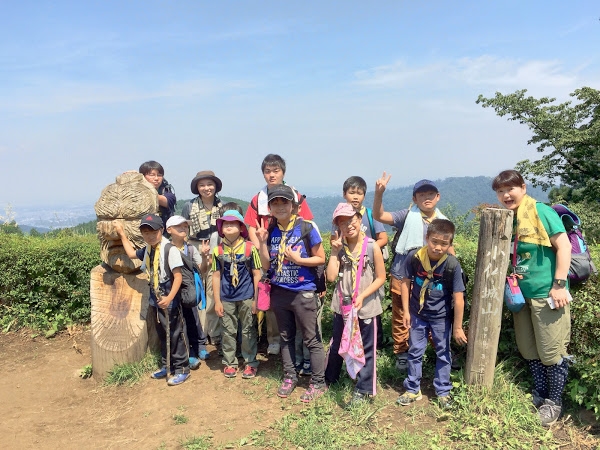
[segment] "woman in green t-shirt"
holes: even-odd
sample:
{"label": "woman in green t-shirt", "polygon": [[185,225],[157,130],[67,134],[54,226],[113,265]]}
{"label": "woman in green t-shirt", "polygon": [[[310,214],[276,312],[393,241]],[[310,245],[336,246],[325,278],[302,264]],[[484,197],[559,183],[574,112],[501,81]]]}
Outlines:
{"label": "woman in green t-shirt", "polygon": [[527,361],[534,380],[533,401],[538,410],[542,425],[550,426],[560,417],[562,406],[562,395],[566,382],[568,370],[568,357],[567,348],[570,338],[570,315],[569,302],[571,297],[568,291],[567,277],[571,259],[571,246],[564,227],[557,213],[550,207],[535,200],[526,194],[526,185],[520,173],[514,170],[505,170],[493,179],[492,187],[501,204],[514,212],[513,240],[517,239],[516,271],[520,276],[519,285],[526,300],[525,306],[518,313],[513,313],[517,345],[520,353]]}

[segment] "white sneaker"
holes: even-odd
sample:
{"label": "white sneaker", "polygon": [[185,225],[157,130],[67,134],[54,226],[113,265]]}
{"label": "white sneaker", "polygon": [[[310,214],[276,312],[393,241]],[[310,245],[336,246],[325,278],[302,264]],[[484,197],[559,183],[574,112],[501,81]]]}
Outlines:
{"label": "white sneaker", "polygon": [[276,343],[274,343],[268,345],[267,353],[269,354],[276,355],[280,353],[280,344]]}

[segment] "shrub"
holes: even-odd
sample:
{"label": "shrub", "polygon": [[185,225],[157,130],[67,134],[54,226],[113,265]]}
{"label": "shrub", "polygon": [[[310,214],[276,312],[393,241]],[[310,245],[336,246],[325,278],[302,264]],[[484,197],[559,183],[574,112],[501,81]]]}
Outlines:
{"label": "shrub", "polygon": [[100,263],[99,255],[100,247],[96,236],[77,236],[50,238],[0,234],[0,307],[2,311],[0,318],[0,327],[4,330],[26,326],[36,329],[49,330],[59,330],[69,323],[87,323],[90,318],[90,303],[89,282],[91,269]]}

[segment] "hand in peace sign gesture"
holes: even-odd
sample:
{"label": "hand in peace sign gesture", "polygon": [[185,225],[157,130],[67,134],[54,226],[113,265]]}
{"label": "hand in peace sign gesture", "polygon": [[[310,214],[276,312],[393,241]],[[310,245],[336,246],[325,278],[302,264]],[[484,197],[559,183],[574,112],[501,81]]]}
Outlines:
{"label": "hand in peace sign gesture", "polygon": [[330,243],[331,247],[331,252],[332,254],[336,254],[340,252],[343,247],[343,243],[342,239],[341,232],[340,230],[336,230],[334,234],[331,237]]}
{"label": "hand in peace sign gesture", "polygon": [[391,175],[386,176],[386,172],[384,170],[382,177],[377,180],[376,182],[375,191],[378,193],[383,193],[386,189],[388,183],[391,177]]}
{"label": "hand in peace sign gesture", "polygon": [[268,239],[268,230],[266,224],[265,218],[261,218],[260,223],[259,222],[257,218],[256,223],[256,236],[260,243],[261,244],[266,243]]}

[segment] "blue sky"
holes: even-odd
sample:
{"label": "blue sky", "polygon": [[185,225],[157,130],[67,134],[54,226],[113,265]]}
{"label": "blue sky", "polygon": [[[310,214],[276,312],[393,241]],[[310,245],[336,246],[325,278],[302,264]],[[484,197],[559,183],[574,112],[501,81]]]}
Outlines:
{"label": "blue sky", "polygon": [[264,184],[259,166],[266,153],[280,153],[288,162],[287,180],[308,194],[337,193],[346,177],[361,174],[371,188],[383,169],[392,174],[392,186],[407,186],[422,178],[440,179],[452,176],[493,175],[522,159],[536,157],[535,149],[527,145],[528,129],[474,103],[479,94],[510,93],[525,87],[533,97],[548,96],[564,101],[578,86],[600,87],[600,7],[597,2],[532,1],[472,2],[343,1],[338,2],[224,1],[64,1],[46,2],[0,2],[0,157],[5,187],[0,194],[0,208],[10,203],[12,207],[95,203],[102,189],[120,173],[152,158],[162,163],[180,198],[190,198],[189,182],[199,170],[214,170],[224,183],[223,195],[248,198]]}

